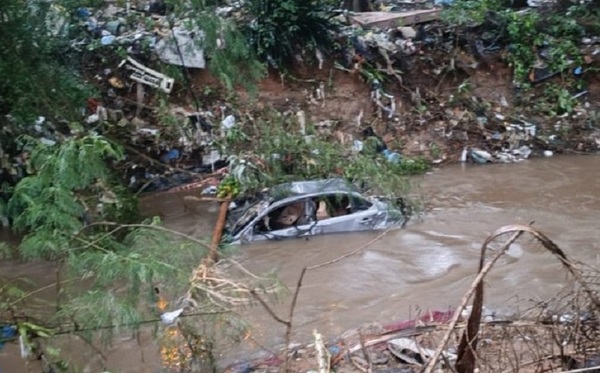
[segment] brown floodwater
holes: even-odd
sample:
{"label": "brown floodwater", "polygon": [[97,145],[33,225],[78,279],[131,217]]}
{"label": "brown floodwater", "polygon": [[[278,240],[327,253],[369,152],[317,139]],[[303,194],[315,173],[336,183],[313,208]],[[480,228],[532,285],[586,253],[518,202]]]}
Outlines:
{"label": "brown floodwater", "polygon": [[[488,235],[503,225],[535,222],[534,226],[545,233],[573,258],[600,265],[600,189],[600,156],[556,156],[548,159],[534,159],[515,164],[451,165],[414,179],[415,191],[424,201],[423,212],[404,229],[392,231],[359,253],[327,267],[307,272],[299,296],[294,318],[294,341],[309,342],[314,328],[328,337],[333,337],[348,329],[373,321],[384,323],[406,318],[428,309],[444,309],[455,306],[470,285],[478,266],[480,244]],[[486,307],[502,311],[549,298],[563,287],[567,278],[559,263],[539,245],[525,239],[513,245],[506,256],[500,260],[486,279]],[[238,261],[255,273],[274,271],[292,293],[303,267],[322,263],[350,252],[372,240],[378,233],[317,236],[308,240],[281,241],[240,247],[236,255]],[[190,204],[177,194],[145,199],[144,210],[150,214],[161,214],[170,227],[199,236],[209,234],[216,214],[215,204]],[[157,349],[148,337],[142,337],[142,348],[136,339],[124,338],[106,352],[106,366],[120,372],[157,372]],[[284,328],[257,306],[243,310],[243,315],[254,328],[252,335],[256,342],[270,348],[282,346],[284,339]],[[10,265],[0,266],[3,275],[16,273],[47,282],[52,272],[41,264]],[[0,354],[1,372],[26,372],[15,361],[16,347],[8,345]],[[291,297],[286,294],[273,306],[276,312],[286,317]],[[226,363],[243,358],[228,350]],[[240,351],[248,352],[252,349],[247,346]]]}

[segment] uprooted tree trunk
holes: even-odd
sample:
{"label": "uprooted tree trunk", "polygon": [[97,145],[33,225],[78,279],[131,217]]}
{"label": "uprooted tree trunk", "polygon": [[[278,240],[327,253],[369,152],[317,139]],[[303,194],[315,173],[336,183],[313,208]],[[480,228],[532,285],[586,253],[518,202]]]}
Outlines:
{"label": "uprooted tree trunk", "polygon": [[[476,366],[477,358],[476,354],[478,341],[477,337],[479,332],[482,313],[484,294],[484,278],[499,258],[505,254],[514,241],[524,233],[529,233],[549,251],[554,254],[567,270],[581,286],[587,296],[596,309],[600,311],[600,300],[584,279],[579,269],[568,259],[566,255],[556,244],[543,234],[529,226],[521,225],[510,225],[501,228],[489,236],[482,244],[479,271],[469,290],[464,295],[449,324],[449,328],[437,348],[433,357],[429,361],[423,373],[432,373],[456,326],[461,314],[471,297],[475,293],[471,313],[467,322],[467,327],[462,335],[458,350],[458,356],[454,371],[461,373],[474,373]],[[490,243],[498,237],[508,233],[513,233],[511,237],[505,242],[497,254],[486,263],[485,254]]]}

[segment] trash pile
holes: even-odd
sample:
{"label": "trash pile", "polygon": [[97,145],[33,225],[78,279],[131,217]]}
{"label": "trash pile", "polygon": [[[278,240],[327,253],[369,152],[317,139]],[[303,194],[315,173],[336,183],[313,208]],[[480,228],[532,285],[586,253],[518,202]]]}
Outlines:
{"label": "trash pile", "polygon": [[[452,311],[430,311],[428,315],[385,325],[373,322],[345,332],[337,338],[327,341],[318,331],[314,332],[314,342],[305,345],[291,344],[288,351],[290,372],[325,372],[329,371],[344,372],[394,372],[411,373],[422,372],[432,358],[452,316]],[[480,358],[478,365],[482,371],[511,371],[498,369],[504,366],[511,367],[518,366],[525,372],[539,371],[543,360],[547,371],[562,371],[563,360],[567,357],[571,368],[586,368],[597,367],[600,362],[600,356],[595,352],[581,354],[571,350],[565,355],[551,353],[553,340],[547,337],[554,331],[562,330],[565,335],[574,331],[577,317],[567,314],[554,314],[540,320],[528,320],[512,315],[501,317],[489,312],[483,315],[481,323],[480,343],[477,353]],[[257,371],[264,372],[277,372],[285,363],[280,356],[267,356],[229,365],[224,371],[228,373],[237,373]],[[439,372],[454,371],[458,356],[458,334],[456,340],[442,351],[434,371]],[[591,328],[596,321],[581,318],[581,321]],[[545,353],[539,364],[531,364],[539,355]],[[457,332],[465,327],[464,318],[460,317],[461,322]],[[522,345],[522,340],[535,341],[530,345]],[[520,355],[506,354],[506,351],[518,351]],[[468,316],[468,311],[462,313]]]}
{"label": "trash pile", "polygon": [[[341,56],[326,56],[317,48],[315,52],[321,70],[327,57],[341,61],[331,64],[337,69],[361,75],[368,82],[373,115],[384,128],[375,130],[383,146],[379,152],[391,162],[402,162],[404,150],[387,148],[391,139],[403,139],[416,129],[434,134],[432,142],[445,144],[443,155],[431,155],[433,163],[468,161],[479,163],[502,163],[517,162],[536,155],[550,156],[565,149],[580,151],[597,151],[600,146],[597,110],[588,102],[589,92],[585,83],[569,97],[580,102],[572,112],[553,119],[551,124],[517,106],[520,86],[515,84],[510,95],[503,95],[494,102],[488,98],[443,96],[426,85],[440,85],[447,75],[461,75],[467,77],[481,69],[491,69],[498,61],[505,66],[503,55],[514,46],[506,44],[504,19],[493,11],[487,12],[483,21],[456,32],[441,20],[441,12],[451,1],[412,1],[386,0],[377,2],[377,9],[366,12],[335,11],[335,19],[340,25],[338,38],[344,47]],[[245,121],[240,108],[216,98],[200,102],[191,89],[189,93],[176,89],[177,85],[189,85],[190,75],[206,67],[208,58],[202,45],[206,33],[187,18],[166,16],[169,5],[159,0],[152,0],[132,5],[128,2],[121,6],[111,2],[98,9],[80,7],[72,15],[53,4],[51,14],[52,32],[72,36],[71,47],[85,52],[88,77],[101,92],[97,97],[90,97],[82,112],[85,116],[84,127],[70,122],[67,131],[41,117],[31,127],[30,134],[46,144],[60,142],[66,136],[88,130],[115,135],[123,141],[129,155],[127,165],[122,170],[134,192],[163,191],[198,179],[199,174],[214,173],[228,164],[227,137],[241,136]],[[556,40],[549,38],[535,52],[538,59],[528,75],[529,85],[540,87],[557,75],[567,71],[584,83],[593,63],[600,61],[600,36],[582,35],[580,46],[581,59],[570,61],[562,71],[550,68]],[[318,134],[335,138],[355,151],[361,151],[367,136],[359,137],[367,122],[362,111],[357,118],[358,135],[346,133],[351,125],[330,117],[313,120]],[[293,110],[301,127],[306,128],[309,107],[325,107],[329,88],[321,80],[306,100]],[[27,153],[9,157],[6,149],[0,148],[3,174],[2,181],[16,182],[26,174]],[[242,19],[243,1],[215,9],[216,15],[237,20]],[[539,3],[533,3],[519,12],[537,12]],[[217,47],[227,48],[217,34]]]}
{"label": "trash pile", "polygon": [[[294,344],[289,347],[289,354],[292,367],[291,371],[309,371],[312,366],[323,360],[326,367],[335,367],[335,371],[368,371],[369,365],[381,369],[407,369],[398,371],[413,372],[412,367],[418,367],[430,356],[432,351],[417,344],[412,338],[449,321],[452,316],[453,311],[431,311],[428,315],[408,320],[404,320],[384,325],[377,323],[368,324],[356,329],[348,330],[337,338],[326,342],[321,334],[314,332],[315,342],[307,345]],[[276,372],[284,363],[279,357],[269,356],[231,365],[223,371],[230,373],[238,373],[250,371]],[[450,353],[448,357],[456,356]]]}
{"label": "trash pile", "polygon": [[[127,169],[123,170],[129,180],[131,189],[138,192],[145,191],[162,190],[194,180],[201,173],[213,172],[225,165],[215,140],[236,125],[236,119],[231,109],[223,105],[190,108],[170,103],[169,99],[177,80],[168,73],[167,65],[197,69],[206,68],[204,52],[200,42],[205,34],[184,18],[174,19],[165,16],[166,5],[161,0],[152,0],[145,3],[137,2],[138,8],[127,2],[121,3],[108,2],[98,9],[82,7],[71,13],[56,4],[51,5],[47,20],[52,26],[51,32],[55,35],[63,35],[69,37],[72,49],[81,51],[84,59],[84,77],[98,88],[99,95],[89,98],[86,106],[81,108],[84,119],[81,123],[53,123],[42,116],[22,131],[48,146],[63,141],[66,137],[86,132],[105,134],[109,132],[126,147],[129,155]],[[5,181],[13,185],[27,175],[28,152],[16,154],[13,144],[0,144],[0,183]],[[14,138],[10,128],[2,128],[0,137]],[[230,8],[218,8],[216,12],[231,12]],[[167,117],[179,124],[162,122]]]}
{"label": "trash pile", "polygon": [[[584,107],[576,108],[572,114],[566,114],[554,119],[554,124],[550,126],[545,118],[534,121],[520,116],[512,116],[501,114],[502,109],[498,107],[479,115],[470,112],[457,110],[446,110],[447,118],[451,118],[441,131],[450,142],[453,138],[458,144],[467,144],[471,142],[470,135],[476,138],[476,146],[464,146],[460,152],[459,161],[464,162],[471,161],[478,164],[493,163],[510,163],[522,161],[533,156],[552,157],[555,153],[570,149],[582,151],[593,151],[600,146],[600,130],[596,129],[591,119],[596,115],[594,110],[589,110]],[[580,128],[579,132],[575,135],[569,133],[569,129]],[[581,135],[588,132],[588,136]]]}
{"label": "trash pile", "polygon": [[[522,161],[530,157],[533,152],[534,144],[537,139],[537,125],[518,118],[512,120],[500,114],[495,114],[491,121],[485,116],[476,117],[476,122],[485,139],[486,150],[478,148],[473,148],[465,147],[461,153],[460,162],[465,162],[469,160],[479,164],[490,163],[509,163]],[[544,150],[543,155],[547,157],[554,155],[552,150]],[[464,134],[465,138],[469,135]]]}
{"label": "trash pile", "polygon": [[[600,38],[588,36],[581,37],[579,48],[580,56],[573,55],[562,70],[554,69],[558,41],[548,35],[542,47],[531,49],[537,54],[537,60],[529,71],[526,84],[532,85],[535,94],[542,97],[546,90],[555,89],[543,85],[560,74],[570,74],[579,81],[576,92],[560,93],[566,96],[558,111],[569,108],[570,114],[561,114],[551,126],[540,109],[520,105],[522,84],[515,81],[506,96],[494,97],[495,102],[478,97],[435,96],[434,92],[448,74],[466,74],[465,81],[478,70],[486,71],[507,65],[506,53],[516,47],[506,41],[506,20],[498,13],[488,10],[483,21],[456,32],[440,20],[441,8],[425,2],[392,2],[380,5],[382,12],[344,13],[340,18],[346,25],[341,32],[351,45],[345,52],[343,70],[363,72],[372,85],[371,96],[380,119],[394,127],[397,139],[412,126],[433,128],[437,141],[449,145],[452,161],[472,161],[476,163],[504,163],[517,162],[532,156],[550,156],[569,148],[581,151],[597,151],[600,145],[596,110],[589,101],[586,78],[600,55]],[[408,101],[420,111],[415,115],[399,108],[400,101]],[[535,2],[515,14],[538,12],[539,2]],[[392,83],[386,85],[391,92],[385,91],[377,74],[387,76]],[[437,82],[437,87],[427,91],[426,80]],[[550,116],[558,109],[545,109]],[[445,154],[443,159],[434,159],[435,164],[446,160]],[[400,90],[391,88],[399,82]],[[506,75],[511,74],[511,70],[505,68]]]}
{"label": "trash pile", "polygon": [[[168,74],[167,65],[192,69],[205,69],[206,63],[202,42],[205,33],[184,17],[176,18],[164,16],[168,6],[160,0],[138,3],[136,8],[128,2],[121,7],[112,2],[99,9],[79,8],[71,16],[56,6],[52,17],[59,20],[55,32],[73,35],[72,46],[91,55],[88,69],[90,78],[100,91],[99,97],[90,97],[84,111],[86,128],[101,133],[117,134],[117,138],[122,139],[131,160],[125,170],[131,190],[144,192],[165,190],[197,179],[199,174],[213,173],[226,165],[223,147],[219,142],[237,125],[235,112],[228,105],[221,103],[200,104],[196,97],[191,106],[188,99],[170,100],[175,85],[185,83]],[[60,140],[51,123],[38,123],[55,134],[42,140],[50,144]],[[235,7],[216,8],[218,15],[232,14]],[[70,133],[76,133],[84,128],[71,128]],[[118,55],[122,60],[115,60]]]}

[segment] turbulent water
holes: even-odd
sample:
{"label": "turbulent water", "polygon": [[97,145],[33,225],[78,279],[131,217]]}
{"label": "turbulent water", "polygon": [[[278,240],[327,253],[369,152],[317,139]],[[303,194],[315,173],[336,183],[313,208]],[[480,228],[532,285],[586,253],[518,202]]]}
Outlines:
{"label": "turbulent water", "polygon": [[[409,317],[422,310],[455,306],[471,283],[478,265],[480,245],[487,235],[503,225],[534,223],[573,258],[600,265],[600,232],[597,227],[600,216],[600,157],[588,156],[538,159],[507,165],[457,165],[446,167],[414,180],[420,187],[415,190],[425,202],[422,215],[402,230],[392,231],[358,254],[327,267],[308,272],[300,292],[294,320],[294,341],[309,341],[313,328],[328,336],[334,336],[348,329],[370,321],[388,322]],[[487,278],[486,307],[496,309],[508,309],[546,299],[561,289],[567,278],[559,263],[539,245],[529,240],[520,240],[498,264]],[[237,259],[250,270],[258,273],[275,270],[279,278],[293,291],[301,269],[305,266],[318,264],[352,251],[373,239],[378,233],[316,237],[311,239],[274,242],[240,247]],[[186,205],[180,195],[145,200],[145,212],[162,214],[171,227],[195,234],[210,232],[216,209],[214,205]],[[142,349],[136,340],[122,340],[106,353],[107,366],[122,372],[153,372],[157,370],[156,348],[149,340],[142,340]],[[254,326],[253,338],[269,348],[283,344],[284,328],[259,308],[246,309],[244,315]],[[44,266],[27,264],[17,267],[1,266],[1,271],[16,271],[31,278],[48,281],[51,274]],[[26,372],[14,359],[8,360],[17,350],[9,346],[0,353],[1,372]],[[283,315],[287,313],[290,297],[283,297],[274,308]],[[229,351],[229,360],[236,359]]]}

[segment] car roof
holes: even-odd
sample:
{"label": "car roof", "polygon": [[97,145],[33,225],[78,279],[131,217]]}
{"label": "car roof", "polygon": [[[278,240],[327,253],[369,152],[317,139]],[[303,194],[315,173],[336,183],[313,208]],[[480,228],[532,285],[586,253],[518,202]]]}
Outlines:
{"label": "car roof", "polygon": [[277,201],[288,197],[311,194],[326,193],[358,193],[358,191],[352,184],[345,180],[340,178],[330,178],[332,179],[327,179],[304,181],[299,181],[281,184],[271,188],[269,193],[273,199]]}

